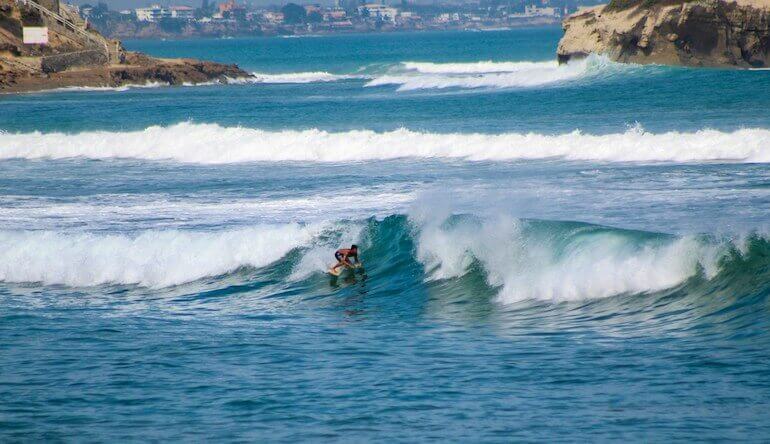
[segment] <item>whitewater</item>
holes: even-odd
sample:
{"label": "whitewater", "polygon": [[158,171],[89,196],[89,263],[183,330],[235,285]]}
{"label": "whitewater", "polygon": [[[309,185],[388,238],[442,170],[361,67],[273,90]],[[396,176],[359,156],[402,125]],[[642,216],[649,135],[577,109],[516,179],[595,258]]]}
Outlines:
{"label": "whitewater", "polygon": [[225,127],[215,124],[195,124],[187,122],[167,127],[153,126],[140,131],[122,132],[93,131],[74,134],[58,133],[0,133],[0,159],[34,159],[45,158],[58,159],[78,157],[93,159],[128,158],[209,164],[266,161],[272,162],[289,161],[334,162],[382,160],[402,158],[455,158],[473,161],[560,158],[571,160],[692,162],[705,161],[770,162],[770,130],[758,128],[727,132],[705,129],[690,133],[684,132],[649,133],[637,125],[621,133],[599,135],[585,134],[578,130],[566,134],[506,133],[502,134],[426,133],[403,128],[387,132],[356,130],[336,133],[316,129],[273,131],[239,127]]}
{"label": "whitewater", "polygon": [[[253,77],[177,87],[155,84],[0,96],[0,441],[116,441],[317,442],[764,441],[770,436],[770,315],[770,94],[768,71],[736,71],[619,64],[599,55],[559,66],[554,58],[560,27],[487,31],[324,35],[311,38],[246,38],[124,42],[127,48],[162,57],[185,57],[236,63]],[[337,249],[359,245],[362,268],[330,276]]]}

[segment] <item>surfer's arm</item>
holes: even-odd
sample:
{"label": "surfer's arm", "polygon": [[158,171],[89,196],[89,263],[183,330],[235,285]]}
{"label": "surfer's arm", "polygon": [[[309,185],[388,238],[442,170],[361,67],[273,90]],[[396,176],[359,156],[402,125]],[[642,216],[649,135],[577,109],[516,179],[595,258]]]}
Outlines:
{"label": "surfer's arm", "polygon": [[344,253],[342,259],[341,257],[340,263],[349,267],[353,267],[353,265],[349,256],[349,253],[345,252],[347,253]]}

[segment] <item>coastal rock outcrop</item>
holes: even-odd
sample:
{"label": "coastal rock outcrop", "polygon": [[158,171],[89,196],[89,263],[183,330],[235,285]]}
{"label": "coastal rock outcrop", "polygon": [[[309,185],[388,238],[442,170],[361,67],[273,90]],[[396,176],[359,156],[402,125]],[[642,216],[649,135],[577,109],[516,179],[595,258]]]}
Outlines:
{"label": "coastal rock outcrop", "polygon": [[[48,8],[37,2],[16,3],[10,0],[0,0],[0,93],[42,90],[66,87],[113,87],[152,83],[174,85],[200,83],[252,77],[237,66],[190,59],[164,59],[151,57],[140,53],[125,51],[119,41],[107,39],[84,23],[76,23],[77,17],[64,6],[60,7],[58,0],[50,0],[47,4]],[[48,27],[48,44],[28,44],[23,42],[23,28],[30,25]]]}
{"label": "coastal rock outcrop", "polygon": [[770,0],[749,0],[727,1],[722,0],[666,1],[645,0],[641,2],[614,0],[609,4],[584,9],[566,18],[563,23],[565,33],[558,46],[557,53],[559,62],[566,62],[574,58],[581,58],[593,53],[606,55],[615,61],[630,63],[652,63],[691,66],[757,68],[770,66]]}

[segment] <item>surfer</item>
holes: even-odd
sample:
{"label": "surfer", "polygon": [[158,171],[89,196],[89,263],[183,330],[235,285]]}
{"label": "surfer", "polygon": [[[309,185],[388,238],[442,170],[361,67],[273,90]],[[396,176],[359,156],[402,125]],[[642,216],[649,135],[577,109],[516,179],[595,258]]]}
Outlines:
{"label": "surfer", "polygon": [[[334,253],[335,259],[339,262],[330,269],[332,274],[337,274],[337,268],[344,266],[351,268],[353,268],[360,265],[360,260],[358,256],[358,249],[357,245],[353,244],[349,249],[339,249]],[[351,259],[355,260],[355,266],[351,261]]]}

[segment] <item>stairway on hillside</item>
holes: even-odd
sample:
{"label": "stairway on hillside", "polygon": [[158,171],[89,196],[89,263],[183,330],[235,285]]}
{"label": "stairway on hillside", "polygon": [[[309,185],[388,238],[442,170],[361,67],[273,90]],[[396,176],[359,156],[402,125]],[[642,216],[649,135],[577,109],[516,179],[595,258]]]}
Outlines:
{"label": "stairway on hillside", "polygon": [[73,6],[67,4],[61,3],[60,6],[60,15],[67,19],[71,21],[75,26],[84,30],[86,29],[86,21],[84,20]]}

